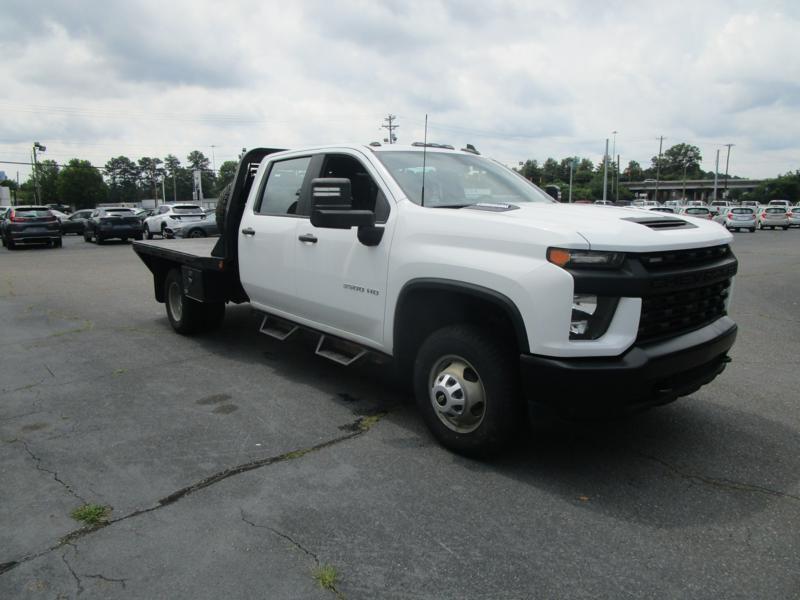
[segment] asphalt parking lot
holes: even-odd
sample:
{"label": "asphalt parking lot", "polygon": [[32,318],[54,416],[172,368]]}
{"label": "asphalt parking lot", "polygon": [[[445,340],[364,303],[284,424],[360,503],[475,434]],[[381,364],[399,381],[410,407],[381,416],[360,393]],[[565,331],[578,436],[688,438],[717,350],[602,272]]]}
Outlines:
{"label": "asphalt parking lot", "polygon": [[[741,262],[731,313],[741,327],[729,369],[709,386],[669,406],[622,421],[599,423],[536,423],[524,441],[503,457],[487,462],[467,460],[438,447],[386,369],[368,363],[348,370],[313,355],[313,340],[305,336],[282,343],[257,333],[258,319],[247,306],[230,307],[221,330],[195,339],[174,334],[153,295],[150,275],[126,243],[110,242],[100,247],[66,236],[63,249],[0,250],[0,598],[629,598],[797,598],[800,594],[800,411],[796,381],[800,372],[800,231],[737,233],[734,248]],[[70,511],[87,502],[111,507],[107,526],[81,529]],[[321,588],[315,575],[327,565],[336,576],[331,590]]]}

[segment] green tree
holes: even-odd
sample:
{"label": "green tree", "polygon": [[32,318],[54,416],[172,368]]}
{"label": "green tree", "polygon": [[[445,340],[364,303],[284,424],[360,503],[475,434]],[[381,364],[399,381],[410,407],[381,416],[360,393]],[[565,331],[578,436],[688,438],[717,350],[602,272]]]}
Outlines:
{"label": "green tree", "polygon": [[159,158],[143,157],[138,160],[140,184],[142,192],[152,199],[157,200],[160,196],[158,189],[160,183],[163,175],[163,169],[161,168],[162,160]]}
{"label": "green tree", "polygon": [[640,181],[644,179],[644,173],[640,163],[634,160],[628,162],[627,166],[620,175],[620,178],[629,181]]}
{"label": "green tree", "polygon": [[542,174],[542,170],[537,160],[527,159],[519,171],[524,177],[537,184],[541,183]]}
{"label": "green tree", "polygon": [[[59,197],[57,187],[57,182],[59,170],[57,163],[53,160],[44,160],[39,162],[36,171],[36,181],[39,194],[38,201],[42,204],[54,204],[59,203]],[[33,179],[33,173],[29,178]]]}
{"label": "green tree", "polygon": [[559,179],[559,164],[554,158],[547,158],[542,167],[542,183],[545,184],[553,183]]}
{"label": "green tree", "polygon": [[[683,178],[685,166],[687,178],[696,178],[702,174],[700,167],[702,160],[702,156],[698,147],[688,144],[682,143],[673,146],[664,151],[661,158],[659,178],[666,180],[675,180]],[[653,172],[655,172],[659,162],[658,155],[651,158]]]}
{"label": "green tree", "polygon": [[75,158],[70,160],[67,166],[61,169],[58,176],[57,189],[62,202],[72,206],[77,210],[85,208],[94,208],[98,203],[103,202],[107,199],[107,187],[99,171],[88,161]]}
{"label": "green tree", "polygon": [[191,170],[200,169],[201,173],[202,186],[204,196],[210,197],[215,187],[216,174],[210,169],[209,160],[201,151],[195,150],[188,154],[187,159]]}
{"label": "green tree", "polygon": [[234,180],[238,165],[238,161],[225,161],[220,165],[217,181],[216,193],[219,194],[226,185]]}
{"label": "green tree", "polygon": [[139,194],[137,186],[140,174],[138,165],[126,156],[119,156],[109,160],[105,166],[105,172],[108,183],[108,200],[113,203],[130,202],[134,202],[139,199]]}

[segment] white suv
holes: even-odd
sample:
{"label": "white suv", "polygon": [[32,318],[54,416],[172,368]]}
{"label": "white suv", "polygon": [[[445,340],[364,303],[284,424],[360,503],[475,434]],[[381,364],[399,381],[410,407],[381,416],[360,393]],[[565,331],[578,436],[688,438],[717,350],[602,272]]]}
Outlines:
{"label": "white suv", "polygon": [[194,204],[176,204],[174,205],[163,205],[159,207],[155,214],[145,219],[143,223],[143,232],[147,239],[152,239],[154,234],[158,234],[164,237],[165,229],[177,227],[189,222],[205,220],[206,215],[201,206]]}

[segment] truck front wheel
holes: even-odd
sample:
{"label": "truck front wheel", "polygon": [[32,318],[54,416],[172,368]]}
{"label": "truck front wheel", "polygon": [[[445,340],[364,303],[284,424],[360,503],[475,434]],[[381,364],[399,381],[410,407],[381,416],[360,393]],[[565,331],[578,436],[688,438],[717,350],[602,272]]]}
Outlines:
{"label": "truck front wheel", "polygon": [[224,302],[201,303],[188,297],[184,294],[181,273],[179,269],[171,269],[168,274],[165,283],[166,299],[165,303],[168,318],[174,330],[181,334],[191,334],[212,329],[220,324],[224,317],[225,307]]}
{"label": "truck front wheel", "polygon": [[468,325],[454,325],[435,331],[421,345],[414,365],[414,385],[417,404],[429,428],[441,444],[456,452],[472,456],[489,455],[501,449],[515,438],[525,414],[519,393],[518,374],[518,359],[500,339],[479,328]]}

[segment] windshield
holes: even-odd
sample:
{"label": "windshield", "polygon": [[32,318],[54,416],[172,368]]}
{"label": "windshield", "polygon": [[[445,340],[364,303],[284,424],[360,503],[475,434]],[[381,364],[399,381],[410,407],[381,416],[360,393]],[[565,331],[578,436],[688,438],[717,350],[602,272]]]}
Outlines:
{"label": "windshield", "polygon": [[705,208],[699,207],[696,207],[692,208],[688,208],[685,212],[688,214],[708,214],[709,210]]}
{"label": "windshield", "polygon": [[135,213],[132,209],[124,208],[120,208],[118,209],[107,209],[105,212],[110,215],[131,215]]}
{"label": "windshield", "polygon": [[17,217],[28,217],[26,218],[51,216],[50,210],[45,207],[18,207],[14,210]]}
{"label": "windshield", "polygon": [[[497,163],[482,157],[452,153],[431,152],[425,157],[424,180],[424,205],[431,207],[458,207],[482,203],[525,203],[530,202],[551,203],[554,199],[519,175]],[[390,172],[408,198],[416,204],[421,204],[423,175],[423,152],[392,151],[375,153]]]}
{"label": "windshield", "polygon": [[753,210],[749,208],[743,207],[739,208],[736,208],[732,209],[732,213],[737,214],[746,214],[751,215],[753,214]]}

